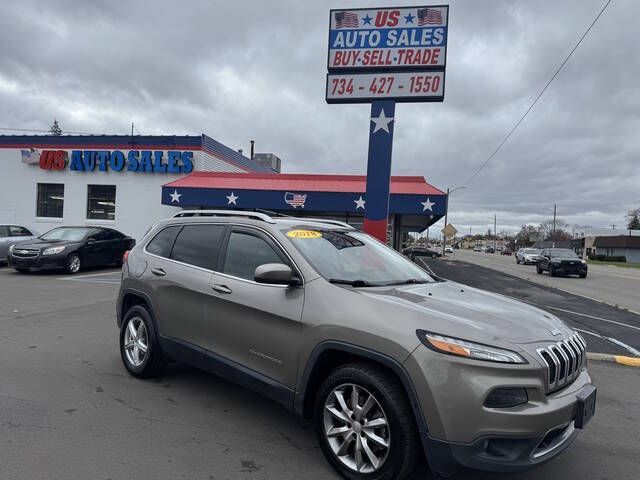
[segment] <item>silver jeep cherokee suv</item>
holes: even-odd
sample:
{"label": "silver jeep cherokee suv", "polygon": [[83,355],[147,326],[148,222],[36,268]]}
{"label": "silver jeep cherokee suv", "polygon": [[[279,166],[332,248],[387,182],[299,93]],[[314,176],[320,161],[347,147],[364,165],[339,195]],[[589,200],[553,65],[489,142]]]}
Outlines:
{"label": "silver jeep cherokee suv", "polygon": [[167,361],[180,360],[253,389],[314,422],[323,454],[338,473],[347,479],[402,479],[414,472],[423,453],[432,471],[443,476],[453,476],[460,466],[492,471],[517,471],[543,463],[567,448],[594,413],[596,392],[586,368],[585,340],[553,315],[518,301],[434,277],[385,245],[344,223],[313,219],[273,218],[261,213],[233,211],[185,211],[154,226],[124,262],[117,312],[122,361],[132,375],[143,378],[160,374]]}

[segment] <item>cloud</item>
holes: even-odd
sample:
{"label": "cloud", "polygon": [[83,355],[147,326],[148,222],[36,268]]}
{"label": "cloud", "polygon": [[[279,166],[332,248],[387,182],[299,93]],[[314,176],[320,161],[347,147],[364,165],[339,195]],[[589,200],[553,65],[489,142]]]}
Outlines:
{"label": "cloud", "polygon": [[[264,2],[141,1],[137,2],[39,2],[22,0],[5,2],[0,23],[0,103],[5,127],[46,129],[55,116],[67,131],[126,133],[133,121],[143,134],[208,134],[235,148],[248,148],[249,140],[255,138],[258,151],[272,151],[283,158],[285,172],[364,173],[366,169],[369,107],[365,105],[327,105],[324,101],[328,20],[328,9],[343,6],[342,2],[301,2],[283,0]],[[514,136],[468,187],[451,195],[449,219],[462,231],[487,229],[495,212],[505,229],[546,219],[555,202],[564,221],[598,227],[623,223],[626,210],[640,206],[638,156],[640,152],[640,92],[636,86],[640,71],[634,20],[640,13],[637,1],[614,1]],[[498,0],[478,2],[451,2],[446,98],[443,104],[401,104],[396,107],[393,174],[423,175],[441,189],[461,185],[487,157],[522,114],[602,6],[603,1],[536,2]],[[375,6],[380,2],[364,1],[357,6]]]}

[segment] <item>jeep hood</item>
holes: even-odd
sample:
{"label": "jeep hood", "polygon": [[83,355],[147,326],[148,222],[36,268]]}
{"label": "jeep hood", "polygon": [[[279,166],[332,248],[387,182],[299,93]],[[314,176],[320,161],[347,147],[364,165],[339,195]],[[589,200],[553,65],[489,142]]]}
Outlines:
{"label": "jeep hood", "polygon": [[358,291],[376,301],[394,305],[405,312],[398,311],[398,318],[409,316],[417,318],[416,327],[442,334],[497,346],[535,343],[549,341],[557,341],[573,334],[572,330],[557,317],[531,305],[499,295],[449,281],[394,287],[383,287],[372,289],[358,289]]}

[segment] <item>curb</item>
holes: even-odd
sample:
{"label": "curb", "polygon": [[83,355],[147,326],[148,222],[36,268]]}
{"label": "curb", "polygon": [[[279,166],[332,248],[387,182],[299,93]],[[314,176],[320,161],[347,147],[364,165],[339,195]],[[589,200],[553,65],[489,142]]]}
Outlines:
{"label": "curb", "polygon": [[612,362],[623,365],[634,367],[640,367],[640,357],[633,357],[617,355],[609,354],[587,352],[587,357],[589,360],[598,361]]}

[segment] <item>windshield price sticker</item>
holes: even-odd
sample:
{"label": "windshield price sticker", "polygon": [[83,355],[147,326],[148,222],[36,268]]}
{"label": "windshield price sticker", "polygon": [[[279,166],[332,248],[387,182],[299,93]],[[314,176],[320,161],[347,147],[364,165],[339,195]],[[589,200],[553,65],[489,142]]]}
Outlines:
{"label": "windshield price sticker", "polygon": [[444,97],[444,72],[432,71],[425,72],[399,72],[356,74],[327,74],[326,99],[328,103],[349,102],[363,102],[392,97],[399,101],[442,101]]}
{"label": "windshield price sticker", "polygon": [[297,229],[299,230],[292,230],[287,232],[286,235],[291,238],[302,239],[310,239],[321,238],[322,236],[321,232],[309,230]]}

